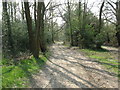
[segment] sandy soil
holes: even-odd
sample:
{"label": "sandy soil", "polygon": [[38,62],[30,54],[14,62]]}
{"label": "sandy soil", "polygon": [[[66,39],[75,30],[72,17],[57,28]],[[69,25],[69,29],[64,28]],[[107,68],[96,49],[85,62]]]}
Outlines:
{"label": "sandy soil", "polygon": [[52,55],[49,60],[50,61],[47,61],[46,65],[43,66],[42,70],[40,70],[38,74],[33,75],[33,80],[32,87],[36,88],[40,87],[38,88],[118,88],[118,79],[115,75],[114,73],[109,72],[105,70],[105,68],[94,60],[91,60],[86,57],[76,50],[77,49],[68,48],[59,43],[55,44],[51,47],[51,49]]}

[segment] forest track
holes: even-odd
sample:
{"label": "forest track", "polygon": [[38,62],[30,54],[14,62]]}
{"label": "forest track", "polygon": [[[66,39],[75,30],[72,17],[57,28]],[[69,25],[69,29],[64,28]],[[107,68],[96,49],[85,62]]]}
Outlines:
{"label": "forest track", "polygon": [[88,59],[88,58],[83,55],[78,51],[77,50],[69,49],[61,44],[62,43],[57,43],[52,46],[51,49],[52,54],[50,58],[40,71],[35,75],[33,75],[34,81],[36,83],[32,83],[32,87],[37,88],[118,88],[118,79],[114,74],[114,73],[109,72],[104,69],[103,66],[93,60]]}

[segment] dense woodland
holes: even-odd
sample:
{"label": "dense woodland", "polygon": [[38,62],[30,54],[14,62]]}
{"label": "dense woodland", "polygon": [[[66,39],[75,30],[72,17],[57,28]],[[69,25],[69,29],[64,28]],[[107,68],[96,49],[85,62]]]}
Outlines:
{"label": "dense woodland", "polygon": [[[74,0],[68,0],[63,2],[65,3],[57,3],[52,1],[52,0],[47,3],[43,2],[39,2],[36,0],[32,1],[34,2],[29,2],[26,0],[24,0],[28,2],[20,1],[22,2],[2,2],[2,11],[3,9],[2,16],[2,46],[3,64],[10,66],[11,64],[18,65],[21,59],[31,58],[29,57],[32,56],[36,59],[38,60],[40,55],[47,57],[47,54],[51,45],[57,42],[65,42],[62,44],[67,45],[69,45],[69,47],[79,47],[79,49],[92,49],[97,50],[101,49],[101,46],[106,46],[119,47],[120,45],[120,1],[118,0],[115,2],[111,0],[102,0],[99,4],[99,10],[98,15],[95,15],[91,10],[94,6],[89,7],[88,4],[89,0],[88,1],[84,0],[79,0],[78,2],[74,2]],[[58,17],[62,19],[62,24],[57,23],[57,22]],[[6,62],[3,62],[5,58]]]}
{"label": "dense woodland", "polygon": [[[119,16],[120,12],[119,7],[119,2],[116,2],[108,1],[107,0],[103,2],[102,1],[100,9],[99,16],[95,16],[90,10],[87,6],[86,2],[81,3],[81,2],[77,3],[73,3],[68,1],[68,3],[64,3],[65,6],[64,13],[60,9],[61,5],[53,3],[54,2],[49,2],[47,6],[46,7],[44,2],[36,2],[32,3],[26,2],[17,3],[7,2],[3,2],[3,13],[2,17],[3,29],[3,55],[6,57],[10,56],[12,57],[16,57],[20,52],[23,53],[28,51],[31,52],[34,57],[38,58],[39,53],[40,51],[44,53],[45,53],[47,49],[47,44],[52,43],[56,40],[61,40],[65,42],[69,42],[71,47],[72,46],[78,46],[81,48],[100,48],[102,44],[103,45],[119,46],[120,45],[119,36],[120,38],[119,25],[119,21],[120,23]],[[53,23],[53,19],[57,17],[61,17],[64,21],[63,25],[62,26],[58,26],[58,24],[54,21]],[[56,9],[60,10],[56,15],[55,9]],[[20,4],[22,8],[20,9],[19,3]],[[31,12],[30,8],[34,10]],[[19,17],[16,15],[19,14]]]}

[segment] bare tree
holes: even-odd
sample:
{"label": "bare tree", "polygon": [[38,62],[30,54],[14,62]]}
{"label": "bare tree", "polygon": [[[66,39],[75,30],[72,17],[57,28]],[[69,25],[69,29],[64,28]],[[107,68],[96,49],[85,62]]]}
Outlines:
{"label": "bare tree", "polygon": [[[107,2],[110,6],[112,9],[107,9],[107,11],[112,11],[112,15],[110,16],[114,15],[116,18],[116,23],[115,23],[112,21],[113,19],[114,18],[110,19],[106,18],[107,21],[115,25],[116,25],[116,31],[117,31],[116,35],[119,47],[120,45],[120,16],[119,18],[120,14],[120,1],[118,0],[116,1],[118,2],[108,1]],[[109,12],[108,14],[110,14]],[[115,6],[116,6],[116,7],[115,8]],[[104,15],[105,17],[105,14]]]}
{"label": "bare tree", "polygon": [[27,24],[28,31],[29,39],[29,46],[30,50],[35,57],[37,57],[37,56],[34,51],[35,50],[34,46],[35,48],[34,37],[34,36],[32,24],[32,19],[30,15],[29,2],[24,2],[25,9],[25,13]]}
{"label": "bare tree", "polygon": [[72,31],[71,23],[71,19],[70,15],[71,17],[71,12],[69,0],[67,0],[68,10],[68,20],[70,33],[70,46],[73,46],[73,38]]}
{"label": "bare tree", "polygon": [[37,16],[37,21],[38,19],[37,24],[37,26],[39,30],[40,39],[39,37],[40,47],[42,52],[45,53],[47,49],[46,48],[45,40],[44,39],[44,19],[45,7],[45,3],[43,2],[38,2]]}
{"label": "bare tree", "polygon": [[120,45],[120,1],[118,0],[116,3],[116,21],[117,19],[116,27],[117,33],[116,34],[118,42],[119,47]]}

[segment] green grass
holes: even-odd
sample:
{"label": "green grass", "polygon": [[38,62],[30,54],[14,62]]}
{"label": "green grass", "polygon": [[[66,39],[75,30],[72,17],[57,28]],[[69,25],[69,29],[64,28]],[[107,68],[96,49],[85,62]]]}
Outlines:
{"label": "green grass", "polygon": [[13,87],[11,88],[18,87],[16,88],[21,87],[19,88],[26,87],[30,87],[30,85],[32,78],[31,80],[32,74],[38,73],[37,72],[42,68],[42,64],[43,66],[47,60],[44,56],[41,55],[39,59],[36,60],[36,59],[32,57],[31,59],[27,59],[19,61],[19,64],[15,65],[11,63],[12,64],[7,65],[9,64],[6,62],[10,60],[3,59],[2,62],[3,60],[2,73],[2,87],[5,88],[9,87],[9,88]]}
{"label": "green grass", "polygon": [[118,64],[119,66],[118,61],[116,58],[117,58],[117,54],[115,54],[106,50],[103,49],[99,50],[86,49],[82,49],[80,50],[86,54],[84,55],[86,55],[91,58],[94,59],[96,59],[96,61],[104,66],[107,70],[116,74],[117,74],[117,75],[120,79],[120,76],[118,72]]}

